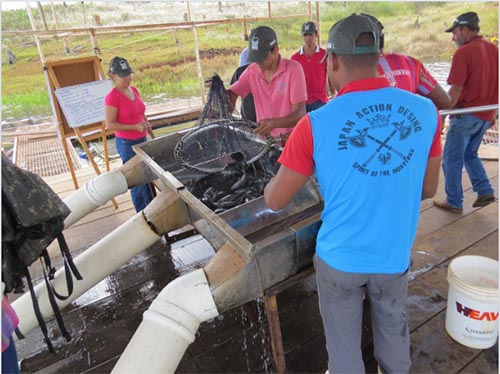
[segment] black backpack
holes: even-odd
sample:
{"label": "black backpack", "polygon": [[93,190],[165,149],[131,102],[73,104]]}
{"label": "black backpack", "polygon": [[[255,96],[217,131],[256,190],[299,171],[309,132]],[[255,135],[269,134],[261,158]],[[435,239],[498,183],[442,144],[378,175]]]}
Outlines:
{"label": "black backpack", "polygon": [[[38,175],[22,169],[13,164],[6,155],[2,154],[2,280],[5,284],[5,292],[13,292],[20,293],[24,292],[23,277],[27,282],[33,303],[34,311],[50,352],[54,353],[54,349],[49,339],[46,326],[41,313],[28,267],[40,258],[48,293],[48,297],[58,324],[64,337],[70,342],[71,337],[65,328],[59,308],[55,299],[66,300],[71,294],[73,290],[73,283],[72,272],[78,281],[82,278],[74,264],[66,242],[62,232],[64,228],[64,220],[70,214],[70,210],[53,190]],[[51,263],[47,248],[57,238],[64,262],[68,295],[61,295],[56,292],[50,282],[54,277],[55,269]],[[15,330],[19,338],[24,338],[19,330]]]}

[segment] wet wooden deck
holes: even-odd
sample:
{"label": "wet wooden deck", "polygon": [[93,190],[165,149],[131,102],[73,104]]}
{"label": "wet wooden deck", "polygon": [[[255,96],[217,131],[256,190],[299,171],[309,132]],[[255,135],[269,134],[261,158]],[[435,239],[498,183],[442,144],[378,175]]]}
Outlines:
{"label": "wet wooden deck", "polygon": [[[469,178],[464,174],[465,201],[463,214],[455,214],[436,209],[430,199],[422,202],[417,238],[414,246],[408,302],[411,336],[412,373],[498,373],[498,344],[487,350],[470,349],[452,340],[445,331],[445,322],[448,287],[446,279],[447,266],[454,257],[464,255],[479,255],[498,259],[498,201],[483,208],[471,208],[476,195],[471,188]],[[58,355],[49,355],[38,328],[27,335],[26,340],[16,343],[23,371],[35,373],[68,373],[73,372],[106,373],[110,371],[140,322],[143,313],[162,288],[179,274],[168,248],[163,243],[158,243],[139,255],[75,301],[64,310],[64,320],[74,339],[67,344],[61,336],[55,323],[51,320],[49,327]],[[268,346],[269,338],[262,299],[227,312],[212,321],[201,324],[197,338],[185,354],[177,371],[181,373],[218,373],[273,372]],[[313,280],[309,277],[277,295],[287,370],[292,373],[323,373],[328,365],[324,337]],[[116,197],[119,206],[117,210],[109,203],[93,212],[65,232],[69,247],[76,254],[84,250],[132,216],[134,212],[128,193]],[[484,152],[486,170],[493,185],[498,187],[498,148],[489,146]],[[72,192],[73,186],[69,173],[45,178],[63,198]],[[375,372],[376,366],[371,350],[368,318],[364,323],[363,338],[364,356],[369,372]],[[80,184],[94,176],[91,167],[77,171]],[[61,262],[54,245],[50,250],[57,266]],[[437,196],[443,196],[443,178]],[[112,162],[112,168],[119,167],[120,162]],[[41,278],[35,268],[35,278]],[[109,248],[117,251],[121,248]]]}

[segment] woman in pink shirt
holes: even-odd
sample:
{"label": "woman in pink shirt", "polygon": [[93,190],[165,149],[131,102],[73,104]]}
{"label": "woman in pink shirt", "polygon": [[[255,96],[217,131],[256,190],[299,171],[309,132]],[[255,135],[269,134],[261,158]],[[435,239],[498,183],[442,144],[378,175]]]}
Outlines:
{"label": "woman in pink shirt", "polygon": [[[115,134],[116,147],[124,164],[130,159],[136,155],[131,146],[145,142],[148,134],[153,138],[155,137],[152,131],[150,124],[145,115],[145,105],[139,94],[138,90],[131,85],[133,71],[126,59],[116,56],[110,61],[108,74],[114,83],[115,87],[108,93],[105,99],[105,120],[107,129],[114,130]],[[137,212],[145,208],[153,198],[151,188],[149,184],[145,184],[131,188],[131,193],[132,201]]]}

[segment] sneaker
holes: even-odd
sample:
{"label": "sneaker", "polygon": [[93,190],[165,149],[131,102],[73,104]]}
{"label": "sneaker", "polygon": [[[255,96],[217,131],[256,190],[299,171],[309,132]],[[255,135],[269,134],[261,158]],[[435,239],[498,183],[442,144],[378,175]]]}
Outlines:
{"label": "sneaker", "polygon": [[445,200],[434,200],[433,202],[435,206],[436,206],[441,209],[449,211],[455,213],[461,213],[463,212],[463,208],[461,208],[455,207],[451,205]]}
{"label": "sneaker", "polygon": [[475,207],[482,207],[488,205],[496,200],[494,195],[478,195],[477,199],[476,200],[473,204],[472,206]]}

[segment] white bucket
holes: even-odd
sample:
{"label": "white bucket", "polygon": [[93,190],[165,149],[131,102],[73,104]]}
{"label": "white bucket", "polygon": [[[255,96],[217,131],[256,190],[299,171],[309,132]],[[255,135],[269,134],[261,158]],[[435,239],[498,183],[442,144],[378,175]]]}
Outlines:
{"label": "white bucket", "polygon": [[470,348],[483,349],[491,347],[496,343],[498,336],[498,318],[499,314],[498,295],[498,261],[480,256],[461,256],[451,261],[448,270],[448,277],[449,287],[446,318],[446,330],[451,337],[458,342]]}

